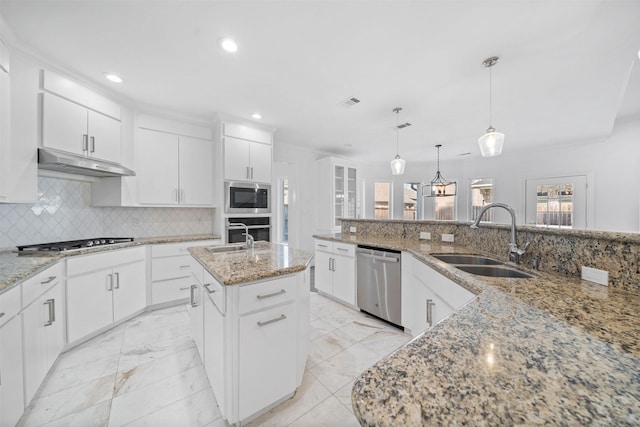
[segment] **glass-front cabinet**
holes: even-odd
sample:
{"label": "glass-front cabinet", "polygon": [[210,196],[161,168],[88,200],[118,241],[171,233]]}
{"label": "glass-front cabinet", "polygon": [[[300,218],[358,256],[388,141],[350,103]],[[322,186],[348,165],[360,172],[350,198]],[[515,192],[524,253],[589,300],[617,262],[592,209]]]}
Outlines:
{"label": "glass-front cabinet", "polygon": [[319,226],[318,233],[333,233],[341,231],[341,225],[340,218],[359,218],[358,183],[357,167],[349,164],[343,160],[331,157],[329,157],[318,160],[318,171],[320,195],[319,214]]}

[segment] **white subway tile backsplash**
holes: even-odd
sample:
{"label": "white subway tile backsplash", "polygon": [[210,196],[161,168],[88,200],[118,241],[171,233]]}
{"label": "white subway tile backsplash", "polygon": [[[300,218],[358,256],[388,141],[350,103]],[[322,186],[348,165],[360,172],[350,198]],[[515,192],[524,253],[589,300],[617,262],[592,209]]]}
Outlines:
{"label": "white subway tile backsplash", "polygon": [[212,234],[214,209],[202,208],[154,208],[150,207],[130,208],[103,208],[91,207],[91,183],[44,177],[40,176],[38,202],[34,204],[0,204],[0,248],[9,248],[17,245],[103,236],[144,237],[175,235]]}

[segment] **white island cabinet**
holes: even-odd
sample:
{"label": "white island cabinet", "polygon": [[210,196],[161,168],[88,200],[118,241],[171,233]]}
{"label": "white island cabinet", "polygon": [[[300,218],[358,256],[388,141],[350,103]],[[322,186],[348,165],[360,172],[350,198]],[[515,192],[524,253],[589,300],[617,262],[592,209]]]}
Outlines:
{"label": "white island cabinet", "polygon": [[[201,262],[205,268],[201,277],[203,309],[203,316],[193,316],[191,321],[203,322],[203,349],[202,360],[222,415],[229,424],[244,424],[291,397],[301,383],[309,347],[310,318],[309,305],[309,271],[304,262],[301,270],[258,280],[225,285],[209,273],[206,260],[200,258],[192,252],[195,263]],[[258,258],[270,255],[258,255],[258,251],[253,257],[240,254],[215,256],[238,257],[230,263],[241,269],[249,270]],[[198,325],[191,330],[199,335],[200,329]],[[245,266],[238,260],[243,257],[247,260]],[[198,286],[195,291],[200,292]]]}

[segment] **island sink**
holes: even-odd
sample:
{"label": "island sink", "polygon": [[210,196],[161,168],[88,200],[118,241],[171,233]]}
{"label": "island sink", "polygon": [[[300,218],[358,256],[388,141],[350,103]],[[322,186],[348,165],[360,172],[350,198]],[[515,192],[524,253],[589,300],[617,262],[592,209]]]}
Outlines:
{"label": "island sink", "polygon": [[446,263],[453,264],[478,265],[501,265],[501,262],[481,255],[452,254],[434,254],[432,256]]}

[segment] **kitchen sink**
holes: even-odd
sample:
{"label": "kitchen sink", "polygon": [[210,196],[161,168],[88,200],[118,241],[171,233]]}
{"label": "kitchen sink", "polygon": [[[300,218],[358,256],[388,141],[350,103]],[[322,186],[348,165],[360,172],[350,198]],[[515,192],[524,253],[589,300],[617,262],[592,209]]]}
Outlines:
{"label": "kitchen sink", "polygon": [[436,254],[432,256],[444,262],[451,264],[478,265],[501,265],[501,262],[484,256],[478,255],[452,254]]}
{"label": "kitchen sink", "polygon": [[229,245],[227,246],[214,246],[206,247],[206,250],[212,253],[217,253],[234,252],[248,249],[243,245]]}
{"label": "kitchen sink", "polygon": [[492,277],[515,278],[534,278],[535,276],[524,272],[499,265],[456,265],[455,267],[463,271],[473,274]]}

